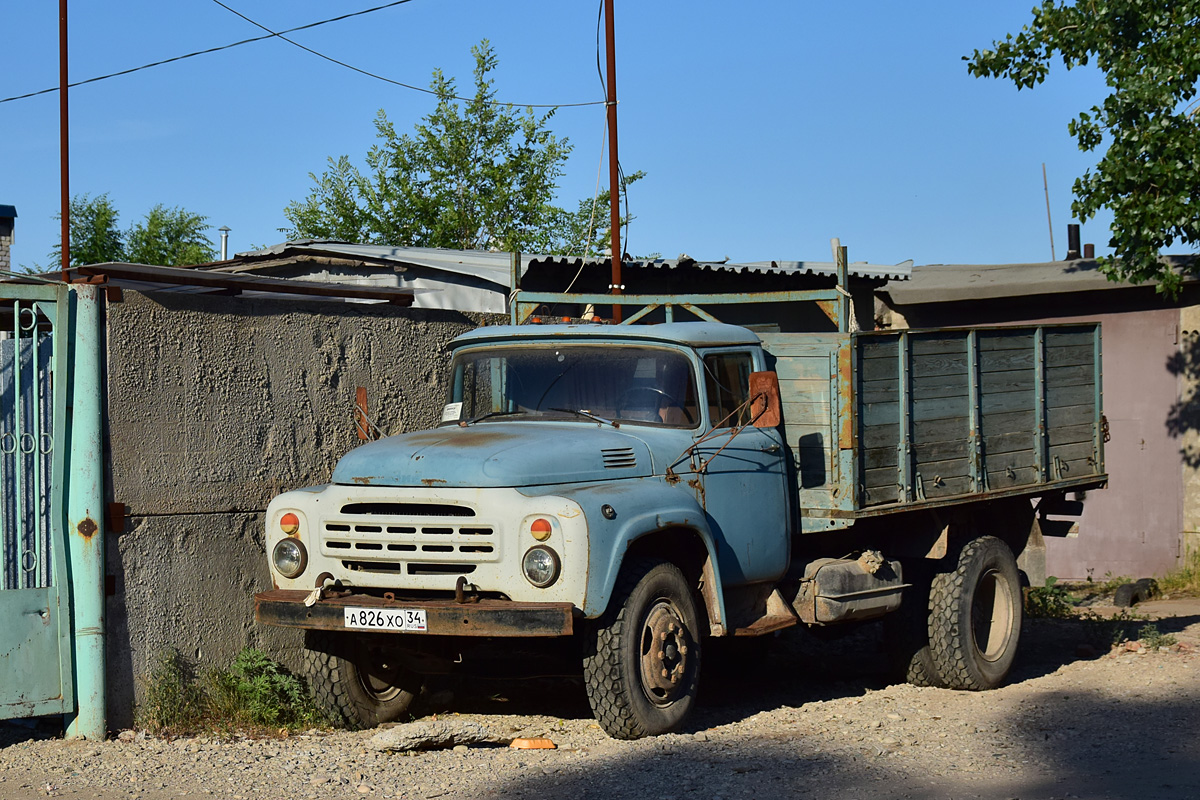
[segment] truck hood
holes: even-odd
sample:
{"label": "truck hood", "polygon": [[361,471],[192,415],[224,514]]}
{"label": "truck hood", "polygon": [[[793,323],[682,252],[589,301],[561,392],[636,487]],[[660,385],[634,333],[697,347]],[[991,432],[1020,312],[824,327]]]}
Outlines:
{"label": "truck hood", "polygon": [[516,487],[553,483],[596,481],[649,476],[653,469],[649,447],[639,438],[618,430],[581,423],[527,423],[483,422],[466,427],[446,426],[427,431],[392,436],[354,449],[340,460],[333,474],[333,483],[394,486]]}

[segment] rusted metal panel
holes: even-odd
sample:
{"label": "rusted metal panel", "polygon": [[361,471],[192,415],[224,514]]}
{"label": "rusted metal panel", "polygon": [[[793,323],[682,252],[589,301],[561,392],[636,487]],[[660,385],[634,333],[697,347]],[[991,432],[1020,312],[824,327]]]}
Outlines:
{"label": "rusted metal panel", "polygon": [[259,593],[255,597],[255,615],[258,623],[308,629],[331,630],[345,630],[344,611],[348,606],[384,610],[423,609],[427,617],[427,631],[419,633],[405,633],[411,636],[559,637],[572,635],[575,610],[571,603],[522,603],[492,599],[481,599],[477,602],[460,604],[452,600],[387,599],[371,595],[355,594],[325,598],[308,607],[304,602],[308,593],[300,590],[276,590]]}
{"label": "rusted metal panel", "polygon": [[853,346],[847,341],[838,349],[837,393],[839,404],[839,411],[838,418],[840,423],[838,435],[839,449],[848,450],[854,447],[855,394],[853,390],[852,363]]}

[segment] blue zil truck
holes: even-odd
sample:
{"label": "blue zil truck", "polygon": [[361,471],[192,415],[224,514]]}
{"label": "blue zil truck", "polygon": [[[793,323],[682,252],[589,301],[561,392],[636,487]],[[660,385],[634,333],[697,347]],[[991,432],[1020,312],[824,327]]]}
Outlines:
{"label": "blue zil truck", "polygon": [[1105,485],[1099,324],[850,332],[843,316],[833,333],[770,333],[709,321],[650,324],[525,324],[479,328],[452,341],[446,404],[437,427],[367,443],[342,457],[328,485],[290,491],[272,501],[266,515],[266,546],[275,588],[255,596],[260,623],[305,628],[312,685],[325,706],[354,726],[371,726],[405,716],[430,677],[467,670],[511,676],[582,673],[593,712],[603,729],[616,738],[635,738],[679,729],[696,701],[704,653],[720,640],[767,636],[795,624],[822,628],[882,618],[896,676],[923,685],[982,691],[1004,682],[1018,649],[1025,575],[1037,576],[1052,515],[1078,514],[1077,493]]}

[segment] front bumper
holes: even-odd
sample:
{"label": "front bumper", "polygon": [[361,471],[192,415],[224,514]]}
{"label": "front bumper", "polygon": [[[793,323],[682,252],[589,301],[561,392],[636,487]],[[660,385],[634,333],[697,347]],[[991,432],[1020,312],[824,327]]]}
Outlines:
{"label": "front bumper", "polygon": [[305,606],[306,591],[278,589],[255,594],[255,620],[262,624],[320,630],[343,630],[356,633],[373,633],[355,628],[346,628],[344,609],[348,607],[377,608],[381,610],[425,609],[427,618],[427,631],[403,634],[411,636],[536,637],[572,636],[575,612],[572,603],[537,603],[487,599],[461,604],[453,600],[391,600],[363,594],[350,594],[322,599],[310,607]]}

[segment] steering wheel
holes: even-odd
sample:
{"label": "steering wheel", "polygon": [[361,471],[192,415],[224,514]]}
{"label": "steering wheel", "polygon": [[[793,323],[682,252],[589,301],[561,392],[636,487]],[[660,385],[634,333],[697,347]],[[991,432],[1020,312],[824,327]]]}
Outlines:
{"label": "steering wheel", "polygon": [[[631,387],[622,392],[618,397],[616,403],[615,416],[619,419],[623,417],[622,413],[630,403],[631,396],[637,393],[651,393],[659,396],[667,401],[667,407],[679,408],[688,424],[694,424],[695,420],[686,408],[675,398],[660,388],[653,386],[644,385]],[[657,411],[657,405],[654,410]]]}

